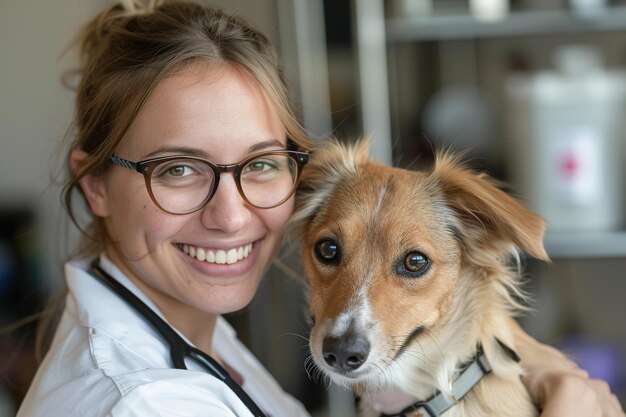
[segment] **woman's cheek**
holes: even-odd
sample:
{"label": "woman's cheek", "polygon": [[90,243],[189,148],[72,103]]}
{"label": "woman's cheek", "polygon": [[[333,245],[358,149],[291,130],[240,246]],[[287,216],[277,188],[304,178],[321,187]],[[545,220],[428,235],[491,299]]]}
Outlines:
{"label": "woman's cheek", "polygon": [[116,208],[109,220],[109,228],[112,239],[120,246],[121,252],[130,259],[137,259],[157,250],[161,244],[170,244],[169,238],[182,228],[182,224],[185,219],[164,213],[150,201],[146,202],[141,201],[136,204],[131,204],[133,199],[121,200],[116,203]]}
{"label": "woman's cheek", "polygon": [[270,230],[274,232],[281,233],[284,229],[289,219],[293,213],[294,207],[294,198],[293,195],[290,199],[281,205],[273,209],[265,210],[273,213],[268,213],[265,222],[267,226]]}

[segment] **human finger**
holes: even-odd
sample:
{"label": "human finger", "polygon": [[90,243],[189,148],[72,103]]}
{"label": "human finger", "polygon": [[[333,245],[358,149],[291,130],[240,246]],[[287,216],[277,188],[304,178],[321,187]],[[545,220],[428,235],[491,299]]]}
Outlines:
{"label": "human finger", "polygon": [[608,383],[602,380],[596,379],[590,379],[589,382],[590,388],[594,390],[597,395],[602,417],[626,417],[623,409],[617,396],[612,392]]}

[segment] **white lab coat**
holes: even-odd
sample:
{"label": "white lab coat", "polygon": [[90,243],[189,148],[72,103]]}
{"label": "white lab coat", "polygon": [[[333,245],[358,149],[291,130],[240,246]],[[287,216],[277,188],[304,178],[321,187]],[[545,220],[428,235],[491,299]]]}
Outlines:
{"label": "white lab coat", "polygon": [[[252,416],[247,408],[227,386],[216,378],[201,370],[182,370],[172,369],[169,357],[169,347],[152,327],[127,304],[98,281],[88,271],[89,261],[76,261],[66,264],[66,278],[69,291],[66,307],[49,352],[38,371],[16,417],[67,417],[208,416],[215,417]],[[282,390],[273,378],[237,338],[234,330],[221,316],[217,323],[213,340],[215,353],[243,376],[244,382],[243,388],[268,415],[274,417],[304,417],[309,415],[302,405]],[[162,316],[154,304],[103,254],[100,261],[104,269]]]}

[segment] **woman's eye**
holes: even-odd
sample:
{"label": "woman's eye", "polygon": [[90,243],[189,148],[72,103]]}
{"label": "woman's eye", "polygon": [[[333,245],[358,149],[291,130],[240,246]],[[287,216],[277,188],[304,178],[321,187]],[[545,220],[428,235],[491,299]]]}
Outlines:
{"label": "woman's eye", "polygon": [[172,162],[158,167],[152,175],[161,178],[165,180],[168,178],[181,178],[189,176],[197,172],[203,171],[199,164],[189,163],[181,161],[174,161]]}
{"label": "woman's eye", "polygon": [[261,172],[267,170],[274,169],[276,168],[276,164],[271,162],[272,161],[260,160],[256,160],[246,165],[246,169],[249,171],[257,172]]}
{"label": "woman's eye", "polygon": [[429,270],[431,263],[430,259],[420,252],[409,252],[404,258],[401,267],[399,271],[402,274],[407,275],[407,274],[413,277],[418,277],[424,274]]}
{"label": "woman's eye", "polygon": [[182,177],[186,175],[192,174],[192,170],[188,167],[183,165],[179,165],[177,166],[173,166],[168,169],[167,172],[169,175],[177,177]]}
{"label": "woman's eye", "polygon": [[315,253],[317,257],[322,263],[329,264],[333,264],[338,262],[340,253],[339,246],[337,242],[331,239],[320,239],[315,245]]}

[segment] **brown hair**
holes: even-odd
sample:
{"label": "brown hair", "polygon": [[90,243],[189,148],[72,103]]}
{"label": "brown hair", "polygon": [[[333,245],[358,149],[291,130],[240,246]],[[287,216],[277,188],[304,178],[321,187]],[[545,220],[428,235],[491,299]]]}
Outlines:
{"label": "brown hair", "polygon": [[[77,133],[70,149],[81,149],[88,154],[74,170],[69,169],[69,179],[64,189],[64,199],[70,218],[78,225],[72,203],[74,189],[81,191],[78,182],[86,174],[101,174],[107,166],[107,159],[114,151],[144,104],[161,81],[191,62],[203,61],[236,66],[247,72],[261,87],[278,112],[290,140],[303,150],[310,147],[306,133],[299,123],[292,108],[290,97],[282,76],[278,59],[268,39],[237,17],[189,1],[167,1],[151,0],[147,6],[136,0],[128,0],[104,10],[85,26],[79,37],[81,64],[79,71],[81,78],[77,91],[75,125]],[[83,255],[94,255],[102,250],[106,234],[101,220],[92,217],[79,252]]]}

